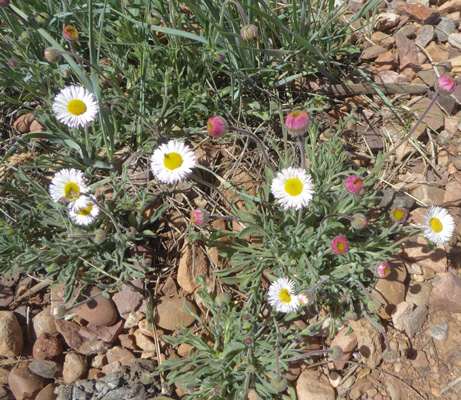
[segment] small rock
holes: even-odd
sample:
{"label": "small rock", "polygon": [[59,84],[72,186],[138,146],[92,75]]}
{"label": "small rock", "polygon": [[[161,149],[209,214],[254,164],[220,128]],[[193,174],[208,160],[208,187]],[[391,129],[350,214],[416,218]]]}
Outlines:
{"label": "small rock", "polygon": [[[116,308],[112,300],[100,295],[73,310],[79,317],[84,319],[89,323],[98,326],[110,326],[114,324],[118,317]],[[99,288],[92,286],[84,292],[85,295],[90,297],[103,292]]]}
{"label": "small rock", "polygon": [[47,384],[46,380],[34,374],[28,367],[28,361],[22,361],[15,366],[10,372],[8,376],[8,385],[16,400],[34,400],[36,396]]}
{"label": "small rock", "polygon": [[405,76],[401,75],[394,71],[387,70],[383,70],[378,72],[375,76],[374,81],[377,83],[384,84],[405,83],[409,83],[409,79]]}
{"label": "small rock", "polygon": [[153,352],[151,353],[156,352],[156,347],[154,342],[148,337],[144,335],[141,331],[141,330],[137,329],[134,333],[136,344],[138,347],[144,351]]}
{"label": "small rock", "polygon": [[427,204],[428,206],[435,205],[441,206],[444,202],[445,194],[445,190],[436,187],[420,184],[416,188],[410,192],[414,197],[424,204]]}
{"label": "small rock", "polygon": [[447,2],[446,2],[440,6],[439,5],[439,10],[442,15],[445,15],[453,13],[457,11],[461,10],[461,0],[452,0]]}
{"label": "small rock", "polygon": [[98,354],[106,352],[110,347],[110,344],[107,343],[102,340],[85,340],[82,345],[78,348],[79,353],[81,353],[87,356],[95,354]]}
{"label": "small rock", "polygon": [[398,63],[391,50],[386,52],[381,54],[376,58],[375,63],[375,67],[376,67],[378,71],[387,70],[394,70],[398,67]]}
{"label": "small rock", "polygon": [[94,368],[90,368],[88,372],[87,380],[97,380],[102,378],[103,376],[104,378],[104,373],[99,369]]}
{"label": "small rock", "polygon": [[76,350],[80,349],[84,342],[84,338],[79,334],[80,328],[81,327],[72,321],[67,321],[63,319],[55,320],[56,329],[63,337],[67,345],[72,348]]}
{"label": "small rock", "polygon": [[[429,113],[423,118],[422,122],[426,124],[429,127],[436,131],[444,127],[444,113],[436,103],[431,109]],[[410,107],[413,111],[421,115],[427,108],[431,102],[430,98],[422,97],[412,103]]]}
{"label": "small rock", "polygon": [[365,49],[362,53],[361,57],[363,60],[370,61],[375,59],[381,54],[385,53],[387,50],[386,48],[380,45],[374,45]]}
{"label": "small rock", "polygon": [[382,32],[378,31],[377,31],[372,34],[371,38],[370,38],[373,43],[377,45],[381,45],[383,47],[388,50],[392,48],[395,42],[395,39],[391,36]]}
{"label": "small rock", "polygon": [[176,328],[181,328],[182,322],[186,328],[194,323],[195,318],[184,309],[184,302],[187,302],[188,305],[193,312],[197,313],[197,309],[194,304],[186,300],[179,298],[168,298],[162,297],[154,310],[154,321],[162,328],[168,330],[173,330]]}
{"label": "small rock", "polygon": [[435,63],[439,63],[445,61],[450,58],[449,57],[449,53],[443,49],[433,41],[429,43],[429,44],[425,49],[425,50],[429,55],[431,58]]}
{"label": "small rock", "polygon": [[451,181],[446,185],[444,199],[444,206],[447,207],[459,207],[461,204],[461,183],[460,183],[456,181]]}
{"label": "small rock", "polygon": [[430,305],[434,311],[447,311],[455,313],[461,313],[461,278],[455,272],[449,271],[438,282],[433,285],[433,289],[429,301]]}
{"label": "small rock", "polygon": [[[120,291],[113,296],[113,300],[119,313],[122,318],[126,319],[130,313],[138,310],[141,306],[144,299],[144,291],[143,282],[139,278],[133,281],[132,281],[130,286],[125,284],[123,284]],[[131,285],[134,287],[133,289]]]}
{"label": "small rock", "polygon": [[108,350],[106,355],[108,363],[118,362],[122,365],[129,365],[136,360],[136,358],[130,351],[123,348],[119,346],[114,346],[114,347]]}
{"label": "small rock", "polygon": [[461,33],[451,33],[448,37],[448,41],[450,45],[458,49],[461,49]]}
{"label": "small rock", "polygon": [[45,131],[46,129],[46,127],[36,120],[33,120],[31,124],[29,129],[31,133],[40,133]]}
{"label": "small rock", "polygon": [[422,368],[420,369],[426,368],[429,364],[426,354],[423,350],[417,350],[415,355],[411,358],[411,363],[414,368]]}
{"label": "small rock", "polygon": [[135,312],[130,312],[126,319],[124,326],[125,329],[130,329],[137,326],[141,320],[145,317],[145,314],[141,312],[137,311]]}
{"label": "small rock", "polygon": [[50,383],[41,390],[37,395],[35,399],[36,400],[54,400],[57,398],[57,394],[54,393],[54,388],[55,390],[56,385],[52,383]]}
{"label": "small rock", "polygon": [[69,384],[81,379],[85,376],[87,369],[87,364],[86,357],[80,354],[74,353],[68,353],[65,358],[63,369],[63,378],[65,384]]}
{"label": "small rock", "polygon": [[435,33],[440,44],[441,43],[446,42],[448,39],[449,35],[454,33],[456,29],[456,26],[454,22],[450,19],[446,17],[442,17],[440,21],[436,26],[435,29]]}
{"label": "small rock", "polygon": [[342,379],[341,375],[338,372],[334,371],[330,371],[329,376],[329,380],[331,384],[334,388],[338,387]]}
{"label": "small rock", "polygon": [[448,323],[449,322],[445,321],[439,324],[433,325],[427,329],[426,333],[430,336],[439,341],[446,340],[448,336]]}
{"label": "small rock", "polygon": [[429,282],[416,283],[412,282],[410,284],[405,298],[406,302],[411,303],[417,305],[422,305],[429,306],[429,297],[432,290],[432,284]]}
{"label": "small rock", "polygon": [[313,370],[304,370],[301,374],[296,382],[296,392],[298,400],[335,400],[335,391],[329,382],[328,378],[323,374]]}
{"label": "small rock", "polygon": [[114,325],[110,326],[97,326],[90,324],[86,326],[81,328],[79,332],[80,336],[89,340],[102,340],[109,343],[113,343],[118,337],[123,330],[124,322],[125,321],[121,320]]}
{"label": "small rock", "polygon": [[411,20],[414,20],[423,24],[424,25],[432,25],[436,23],[440,18],[440,14],[438,10],[426,7],[420,4],[414,4],[406,3],[402,1],[397,1],[395,5],[396,10],[400,12],[405,15],[409,16]]}
{"label": "small rock", "polygon": [[[353,351],[357,346],[357,338],[354,332],[352,332],[348,335],[345,335],[349,329],[345,328],[340,331],[332,341],[331,346],[336,346],[334,345],[340,346],[343,351],[343,355],[340,359],[344,361],[348,361],[352,355]],[[345,362],[336,362],[332,363],[328,363],[329,369],[340,370],[344,368],[346,364]]]}
{"label": "small rock", "polygon": [[397,305],[395,311],[392,315],[392,319],[393,323],[395,329],[403,332],[405,329],[405,322],[406,318],[410,315],[413,310],[415,306],[412,304],[404,301]]}
{"label": "small rock", "polygon": [[48,307],[44,309],[33,318],[33,327],[36,339],[40,335],[45,332],[51,335],[57,334],[57,328],[56,330],[55,319],[51,316],[50,309],[52,308]]}
{"label": "small rock", "polygon": [[340,388],[345,391],[349,390],[354,384],[356,380],[355,376],[351,376],[345,380],[341,385]]}
{"label": "small rock", "polygon": [[350,326],[354,331],[357,337],[358,343],[358,350],[364,359],[364,363],[371,368],[376,368],[380,363],[382,359],[382,353],[379,334],[375,327],[366,319],[363,318],[357,321],[349,321]]}
{"label": "small rock", "polygon": [[379,313],[380,316],[384,319],[389,319],[398,304],[404,300],[405,292],[405,287],[404,282],[407,276],[406,268],[404,263],[396,259],[389,260],[391,272],[386,279],[379,279],[375,285],[376,289],[372,291],[372,295],[383,304]]}
{"label": "small rock", "polygon": [[365,392],[371,388],[372,384],[368,378],[364,376],[364,378],[359,379],[352,388],[349,396],[351,400],[356,400],[360,398]]}
{"label": "small rock", "polygon": [[397,379],[388,377],[385,382],[386,389],[389,395],[392,400],[400,400],[401,398],[401,386],[402,386],[401,382]]}
{"label": "small rock", "polygon": [[39,361],[31,361],[27,367],[35,374],[43,378],[48,379],[52,379],[61,374],[62,370],[62,366],[56,362],[50,361],[41,360]]}
{"label": "small rock", "polygon": [[398,15],[392,12],[387,12],[389,13],[382,13],[378,14],[377,19],[377,21],[375,25],[375,29],[378,31],[385,31],[392,28],[396,27],[400,22],[402,18]]}
{"label": "small rock", "polygon": [[37,339],[33,346],[33,356],[35,360],[40,360],[51,359],[62,354],[63,351],[61,342],[59,338],[51,335],[44,331]]}
{"label": "small rock", "polygon": [[437,80],[437,75],[436,75],[434,70],[432,69],[430,70],[426,70],[420,71],[418,72],[418,76],[424,83],[430,87],[434,87],[435,84]]}
{"label": "small rock", "polygon": [[20,355],[23,347],[23,340],[22,331],[18,321],[16,317],[13,312],[9,311],[0,311],[0,354],[5,357],[15,357]]}
{"label": "small rock", "polygon": [[425,305],[418,305],[409,315],[405,316],[403,321],[405,329],[406,334],[412,339],[419,331],[422,327],[427,317],[428,309]]}
{"label": "small rock", "polygon": [[30,132],[30,126],[32,122],[34,119],[34,114],[32,113],[27,113],[19,116],[16,120],[13,125],[15,129],[19,131],[21,133],[26,133]]}
{"label": "small rock", "polygon": [[[454,110],[457,103],[456,99],[452,96],[446,95],[440,95],[437,101],[437,104],[439,108],[445,110],[445,112],[449,115],[451,115]],[[430,93],[428,97],[432,99],[435,95],[434,93]],[[444,127],[445,125],[445,119],[444,121]]]}
{"label": "small rock", "polygon": [[208,257],[200,247],[201,246],[196,246],[192,247],[190,244],[186,243],[183,248],[180,259],[177,276],[177,281],[180,287],[182,287],[185,292],[191,293],[201,286],[195,282],[196,277],[201,274],[208,278],[210,271],[210,263]]}
{"label": "small rock", "polygon": [[0,283],[0,308],[6,308],[13,302],[14,298],[14,292],[12,288],[4,285]]}
{"label": "small rock", "polygon": [[445,248],[441,244],[433,250],[429,250],[427,239],[418,236],[416,242],[407,241],[402,244],[401,249],[400,256],[405,259],[413,262],[417,262],[422,268],[424,273],[425,269],[428,268],[436,272],[445,272],[447,269],[447,261]]}
{"label": "small rock", "polygon": [[415,43],[419,45],[423,48],[424,48],[433,40],[435,33],[434,27],[431,25],[423,25],[419,31],[415,40]]}

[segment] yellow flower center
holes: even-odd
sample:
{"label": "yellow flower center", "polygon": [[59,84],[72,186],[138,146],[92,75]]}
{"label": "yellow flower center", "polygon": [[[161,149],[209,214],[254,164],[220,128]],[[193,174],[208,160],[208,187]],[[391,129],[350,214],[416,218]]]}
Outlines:
{"label": "yellow flower center", "polygon": [[64,190],[65,198],[68,200],[75,200],[79,198],[80,192],[79,185],[74,182],[69,182],[64,186]]}
{"label": "yellow flower center", "polygon": [[88,205],[87,207],[82,209],[77,212],[77,214],[84,216],[87,216],[92,210],[92,205]]}
{"label": "yellow flower center", "polygon": [[344,249],[344,244],[343,242],[339,242],[337,245],[337,249],[340,251],[343,251]]}
{"label": "yellow flower center", "polygon": [[303,189],[303,185],[302,181],[298,178],[291,178],[286,181],[284,188],[287,193],[291,196],[297,196],[301,193]]}
{"label": "yellow flower center", "polygon": [[81,100],[77,99],[74,99],[69,102],[67,107],[69,112],[70,113],[77,116],[83,114],[86,110],[87,108],[85,103]]}
{"label": "yellow flower center", "polygon": [[404,216],[404,212],[401,210],[398,209],[394,210],[394,217],[397,221],[401,220]]}
{"label": "yellow flower center", "polygon": [[164,155],[164,165],[167,169],[172,170],[174,170],[180,167],[183,163],[183,158],[180,154],[173,152]]}
{"label": "yellow flower center", "polygon": [[438,218],[431,218],[430,222],[430,226],[432,230],[436,233],[440,233],[442,231],[443,227],[442,223],[441,222]]}
{"label": "yellow flower center", "polygon": [[290,113],[292,118],[296,119],[297,118],[301,116],[302,114],[302,112],[297,110],[295,111],[293,111]]}
{"label": "yellow flower center", "polygon": [[281,301],[285,303],[290,303],[291,301],[291,295],[288,289],[282,289],[280,292],[279,296]]}

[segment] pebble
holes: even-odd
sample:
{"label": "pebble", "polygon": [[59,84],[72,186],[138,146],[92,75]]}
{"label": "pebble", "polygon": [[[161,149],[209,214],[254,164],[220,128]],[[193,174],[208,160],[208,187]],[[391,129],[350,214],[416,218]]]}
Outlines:
{"label": "pebble", "polygon": [[195,313],[197,313],[197,307],[189,301],[181,298],[172,298],[162,297],[154,310],[154,320],[157,325],[164,329],[169,330],[180,329],[182,322],[186,328],[195,322],[195,318],[184,309],[184,302],[186,302],[191,310]]}
{"label": "pebble", "polygon": [[360,398],[365,392],[371,388],[372,384],[368,378],[364,376],[364,378],[358,380],[352,388],[349,396],[351,400],[356,400]]}
{"label": "pebble", "polygon": [[86,357],[80,354],[74,353],[68,353],[65,358],[63,369],[63,377],[65,384],[69,384],[75,382],[75,381],[84,377],[86,373],[87,369],[87,364]]}
{"label": "pebble", "polygon": [[12,288],[4,285],[0,283],[0,308],[6,308],[13,302],[14,298],[14,292]]}
{"label": "pebble", "polygon": [[51,307],[47,307],[44,309],[33,318],[33,327],[36,339],[41,335],[41,334],[45,332],[51,335],[56,335],[57,331],[55,323],[55,319],[51,315]]}
{"label": "pebble", "polygon": [[[347,362],[350,358],[354,349],[357,347],[357,338],[354,332],[352,332],[348,335],[345,335],[349,329],[345,328],[338,332],[338,333],[331,343],[331,346],[336,346],[334,345],[340,346],[343,351],[343,355],[340,359]],[[333,363],[329,363],[328,366],[330,369],[339,370],[343,369],[347,364],[344,362],[337,362]]]}
{"label": "pebble", "polygon": [[22,351],[23,345],[23,337],[21,328],[17,319],[13,312],[9,311],[0,311],[0,354],[5,357],[15,357],[20,355]]}
{"label": "pebble", "polygon": [[387,378],[385,382],[386,389],[392,400],[400,400],[401,398],[401,385],[400,381],[394,378]]}
{"label": "pebble", "polygon": [[430,306],[436,311],[447,311],[455,313],[461,313],[461,277],[452,272],[448,272],[436,283],[435,283],[429,299]]}
{"label": "pebble", "polygon": [[[98,326],[110,326],[114,324],[118,318],[117,310],[112,300],[100,295],[90,301],[74,309],[75,314],[84,319],[89,323]],[[92,296],[103,292],[98,288],[93,286],[83,293],[87,296]]]}
{"label": "pebble", "polygon": [[41,377],[47,379],[52,379],[57,376],[62,372],[62,366],[56,362],[52,361],[41,360],[39,361],[31,361],[28,366],[28,367],[32,372]]}
{"label": "pebble", "polygon": [[61,342],[59,338],[55,336],[53,336],[46,332],[43,332],[37,339],[33,346],[33,356],[35,360],[41,360],[50,359],[60,355],[63,351]]}
{"label": "pebble", "polygon": [[435,34],[433,25],[425,25],[423,26],[422,26],[417,35],[415,42],[424,48],[425,47],[433,40]]}
{"label": "pebble", "polygon": [[41,390],[37,395],[35,399],[36,400],[55,400],[57,396],[54,392],[56,385],[52,383],[50,383]]}
{"label": "pebble", "polygon": [[340,383],[342,378],[341,376],[338,372],[334,371],[330,371],[329,376],[329,380],[331,384],[334,388],[338,387]]}
{"label": "pebble", "polygon": [[429,282],[416,283],[412,282],[409,286],[405,300],[410,303],[417,305],[424,305],[429,306],[429,297],[432,290],[432,284]]}
{"label": "pebble", "polygon": [[156,347],[154,342],[148,337],[144,335],[141,331],[141,330],[137,329],[134,333],[136,344],[139,348],[145,351],[152,352],[156,352]]}
{"label": "pebble", "polygon": [[[205,252],[198,246],[193,246],[187,243],[186,243],[181,253],[178,269],[177,278],[178,285],[187,293],[191,293],[201,286],[196,282],[196,278],[200,273],[206,277],[210,276],[210,262]],[[211,278],[205,278],[209,281]]]}
{"label": "pebble", "polygon": [[439,341],[444,340],[446,340],[448,336],[448,323],[449,322],[445,321],[441,323],[436,325],[433,325],[427,329],[426,333],[430,336]]}
{"label": "pebble", "polygon": [[426,354],[423,350],[417,350],[415,355],[411,358],[411,363],[414,368],[426,368],[429,364]]}
{"label": "pebble", "polygon": [[131,282],[131,285],[138,290],[133,290],[130,285],[123,284],[120,291],[113,296],[113,300],[119,313],[122,318],[127,319],[128,315],[132,312],[134,312],[140,308],[144,299],[143,290],[143,282],[139,278]]}
{"label": "pebble", "polygon": [[296,382],[296,392],[298,400],[336,400],[335,391],[328,379],[325,375],[317,371],[311,370],[304,370],[301,374]]}
{"label": "pebble", "polygon": [[8,376],[8,385],[16,400],[30,400],[35,398],[35,397],[47,384],[46,380],[33,373],[28,367],[28,361],[22,361],[15,366],[10,372]]}
{"label": "pebble", "polygon": [[461,33],[452,33],[448,36],[448,40],[449,44],[458,49],[461,49]]}
{"label": "pebble", "polygon": [[437,37],[439,43],[447,42],[449,35],[454,33],[456,29],[456,26],[454,22],[450,19],[446,17],[442,17],[440,21],[436,26],[435,29],[435,33]]}
{"label": "pebble", "polygon": [[342,383],[341,388],[342,388],[347,391],[348,390],[354,385],[356,378],[353,376],[351,376],[348,378]]}

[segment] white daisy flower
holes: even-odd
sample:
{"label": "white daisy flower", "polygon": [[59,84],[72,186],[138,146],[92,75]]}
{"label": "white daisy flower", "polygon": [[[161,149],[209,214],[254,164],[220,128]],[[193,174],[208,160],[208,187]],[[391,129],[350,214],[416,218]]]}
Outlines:
{"label": "white daisy flower", "polygon": [[76,128],[87,125],[88,124],[95,120],[99,111],[99,106],[94,95],[81,86],[70,86],[61,90],[55,98],[52,107],[53,112],[55,113],[58,120],[68,126]]}
{"label": "white daisy flower", "polygon": [[437,245],[445,243],[450,239],[453,234],[455,228],[455,224],[452,216],[448,213],[446,209],[435,206],[431,206],[427,211],[425,218],[425,224],[424,231],[426,238]]}
{"label": "white daisy flower", "polygon": [[87,201],[86,196],[82,195],[90,192],[82,172],[75,169],[64,169],[57,172],[54,176],[49,187],[49,192],[52,199],[56,202],[60,201],[70,203],[72,207],[83,208]]}
{"label": "white daisy flower", "polygon": [[79,208],[74,208],[76,207],[69,206],[69,213],[70,217],[76,224],[81,225],[89,225],[94,222],[94,221],[99,214],[100,210],[98,206],[91,200],[91,197],[86,197],[85,195],[86,199],[86,204]]}
{"label": "white daisy flower", "polygon": [[163,144],[155,150],[151,158],[151,168],[157,179],[166,184],[174,184],[186,178],[192,171],[196,163],[196,158],[194,152],[182,142],[171,140],[167,144]]}
{"label": "white daisy flower", "polygon": [[268,291],[269,303],[270,304],[275,307],[276,311],[288,313],[297,309],[300,305],[298,297],[293,293],[294,286],[294,282],[287,278],[280,278],[271,284]]}
{"label": "white daisy flower", "polygon": [[271,191],[275,198],[284,206],[285,210],[293,206],[297,210],[307,206],[313,198],[313,183],[310,175],[307,174],[303,169],[290,167],[281,171],[280,171],[274,179],[271,185]]}

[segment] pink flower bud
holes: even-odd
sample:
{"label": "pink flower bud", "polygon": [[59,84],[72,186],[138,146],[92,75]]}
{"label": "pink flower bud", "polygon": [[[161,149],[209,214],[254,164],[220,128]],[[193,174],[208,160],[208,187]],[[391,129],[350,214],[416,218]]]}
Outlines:
{"label": "pink flower bud", "polygon": [[214,116],[210,118],[209,118],[207,122],[207,129],[210,134],[214,137],[218,138],[223,136],[227,133],[228,127],[226,120],[223,117],[219,116]]}
{"label": "pink flower bud", "polygon": [[287,115],[285,119],[285,123],[287,130],[291,135],[296,136],[300,136],[304,135],[307,131],[309,126],[309,117],[307,112],[303,110],[296,110],[291,112]]}
{"label": "pink flower bud", "polygon": [[63,28],[63,35],[65,38],[66,39],[71,42],[75,42],[78,38],[78,33],[77,29],[73,26],[72,25],[68,25]]}

